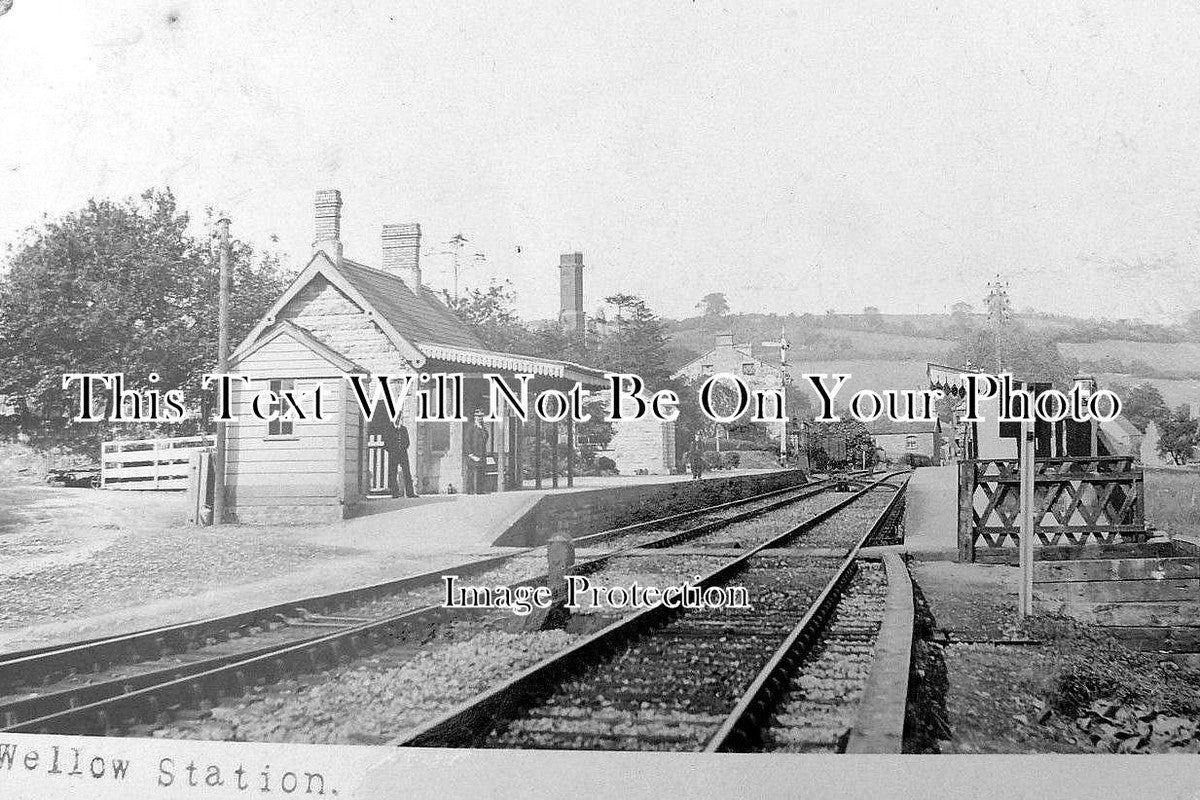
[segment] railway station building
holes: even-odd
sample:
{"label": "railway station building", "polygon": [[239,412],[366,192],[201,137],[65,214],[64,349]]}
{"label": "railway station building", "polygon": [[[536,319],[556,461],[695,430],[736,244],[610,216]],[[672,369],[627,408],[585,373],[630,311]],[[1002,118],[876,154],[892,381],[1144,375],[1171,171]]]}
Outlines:
{"label": "railway station building", "polygon": [[[375,385],[375,375],[463,374],[466,422],[450,420],[415,421],[417,397],[414,391],[400,413],[411,443],[408,453],[416,491],[427,494],[462,492],[468,486],[467,433],[474,408],[487,408],[488,375],[502,375],[515,390],[517,374],[531,374],[530,398],[547,389],[567,390],[580,381],[586,389],[606,386],[602,372],[582,365],[490,350],[421,280],[419,224],[383,225],[380,267],[372,267],[344,256],[340,233],[342,199],[338,190],[322,190],[316,194],[314,252],[308,264],[231,354],[230,371],[250,379],[233,387],[232,408],[237,421],[228,426],[225,466],[227,507],[231,518],[238,522],[319,521],[353,516],[371,497],[387,490],[388,459],[381,438],[373,436],[346,375],[360,375]],[[522,487],[522,464],[542,459],[540,435],[531,446],[523,428],[535,426],[506,412],[499,421],[486,422],[488,490],[504,491]],[[298,398],[310,397],[321,386],[322,419],[259,421],[251,412],[252,399],[265,389],[291,391]],[[569,454],[574,431],[564,424]],[[571,482],[571,460],[568,454],[567,482]]]}

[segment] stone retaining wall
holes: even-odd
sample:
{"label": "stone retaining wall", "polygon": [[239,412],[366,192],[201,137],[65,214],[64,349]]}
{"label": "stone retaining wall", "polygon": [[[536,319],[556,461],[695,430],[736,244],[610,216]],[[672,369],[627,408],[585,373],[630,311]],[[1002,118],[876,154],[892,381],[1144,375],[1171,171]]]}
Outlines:
{"label": "stone retaining wall", "polygon": [[749,496],[804,483],[806,479],[802,470],[782,470],[771,472],[696,480],[683,478],[667,483],[616,486],[609,488],[546,495],[492,544],[503,546],[533,546],[543,544],[553,535],[560,532],[576,537],[687,511],[708,505],[741,499]]}

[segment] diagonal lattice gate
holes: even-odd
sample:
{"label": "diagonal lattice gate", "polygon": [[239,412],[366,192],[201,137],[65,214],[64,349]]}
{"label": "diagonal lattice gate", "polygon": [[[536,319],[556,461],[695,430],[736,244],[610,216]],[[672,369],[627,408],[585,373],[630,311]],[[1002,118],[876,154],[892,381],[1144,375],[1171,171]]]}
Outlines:
{"label": "diagonal lattice gate", "polygon": [[[1035,528],[1040,546],[1077,546],[1145,540],[1143,471],[1129,457],[1041,458],[1035,463]],[[959,561],[1010,561],[1016,555],[1019,538],[1020,473],[1016,459],[981,459],[960,461],[959,488]]]}

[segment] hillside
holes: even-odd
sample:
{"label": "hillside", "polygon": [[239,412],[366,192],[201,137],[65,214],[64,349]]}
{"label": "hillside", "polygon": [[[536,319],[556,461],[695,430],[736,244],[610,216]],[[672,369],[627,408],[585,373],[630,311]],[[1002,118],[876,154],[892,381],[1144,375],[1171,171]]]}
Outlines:
{"label": "hillside", "polygon": [[[870,313],[813,315],[731,314],[716,318],[694,317],[670,322],[675,367],[712,348],[717,334],[732,331],[738,344],[749,344],[757,357],[775,360],[779,350],[761,345],[767,341],[777,341],[782,328],[792,346],[790,356],[793,372],[852,372],[848,392],[868,386],[879,389],[923,386],[926,362],[946,360],[960,332],[968,325],[982,325],[987,320],[980,314],[891,315]],[[1095,375],[1103,385],[1153,383],[1171,406],[1186,402],[1200,407],[1200,344],[1195,334],[1179,326],[1160,326],[1125,320],[1110,321],[1041,314],[1019,314],[1015,317],[1027,326],[1054,339],[1065,356],[1078,362],[1079,371]]]}

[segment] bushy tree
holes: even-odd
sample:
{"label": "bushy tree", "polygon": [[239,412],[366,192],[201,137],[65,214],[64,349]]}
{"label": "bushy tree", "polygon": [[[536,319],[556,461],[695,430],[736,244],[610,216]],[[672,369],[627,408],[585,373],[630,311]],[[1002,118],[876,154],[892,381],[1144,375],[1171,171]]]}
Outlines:
{"label": "bushy tree", "polygon": [[998,338],[991,328],[973,328],[962,333],[957,344],[948,355],[949,363],[960,366],[968,364],[980,371],[991,372],[996,369],[998,353],[1002,371],[1012,373],[1017,380],[1050,382],[1060,389],[1068,389],[1078,363],[1063,356],[1054,341],[1015,322],[1007,324]]}
{"label": "bushy tree", "polygon": [[605,298],[605,302],[617,308],[615,331],[597,343],[593,364],[608,371],[637,374],[642,378],[650,390],[664,389],[671,376],[668,354],[669,336],[667,323],[652,310],[642,298],[628,294],[617,294]]}
{"label": "bushy tree", "polygon": [[714,292],[705,295],[696,307],[702,310],[703,317],[711,319],[719,318],[728,314],[730,309],[727,299],[724,293]]}
{"label": "bushy tree", "polygon": [[1110,388],[1122,400],[1122,413],[1135,427],[1144,432],[1149,422],[1153,421],[1160,425],[1171,413],[1160,391],[1151,383],[1145,382],[1133,387],[1120,383],[1114,383]]}
{"label": "bushy tree", "polygon": [[[127,389],[183,389],[194,408],[199,406],[200,376],[215,367],[217,328],[217,266],[206,239],[197,241],[189,232],[189,214],[179,210],[171,191],[148,190],[135,200],[91,200],[81,209],[28,231],[23,243],[9,249],[6,272],[0,282],[0,393],[12,397],[22,409],[22,426],[30,435],[71,433],[76,390],[62,390],[64,373],[125,373]],[[235,345],[286,286],[276,255],[259,255],[245,242],[233,247],[230,342]],[[104,436],[104,426],[90,425],[86,431],[75,425],[76,444],[90,446]],[[147,380],[152,372],[161,376],[156,384]]]}
{"label": "bushy tree", "polygon": [[1193,455],[1196,446],[1200,438],[1200,421],[1193,417],[1189,405],[1182,404],[1160,422],[1161,432],[1158,444],[1159,455],[1169,456],[1179,465],[1185,464]]}
{"label": "bushy tree", "polygon": [[528,354],[532,346],[531,333],[514,311],[515,297],[511,282],[506,280],[502,283],[493,283],[483,289],[477,288],[468,289],[462,296],[455,298],[445,293],[446,303],[455,314],[474,331],[489,349],[503,352]]}

